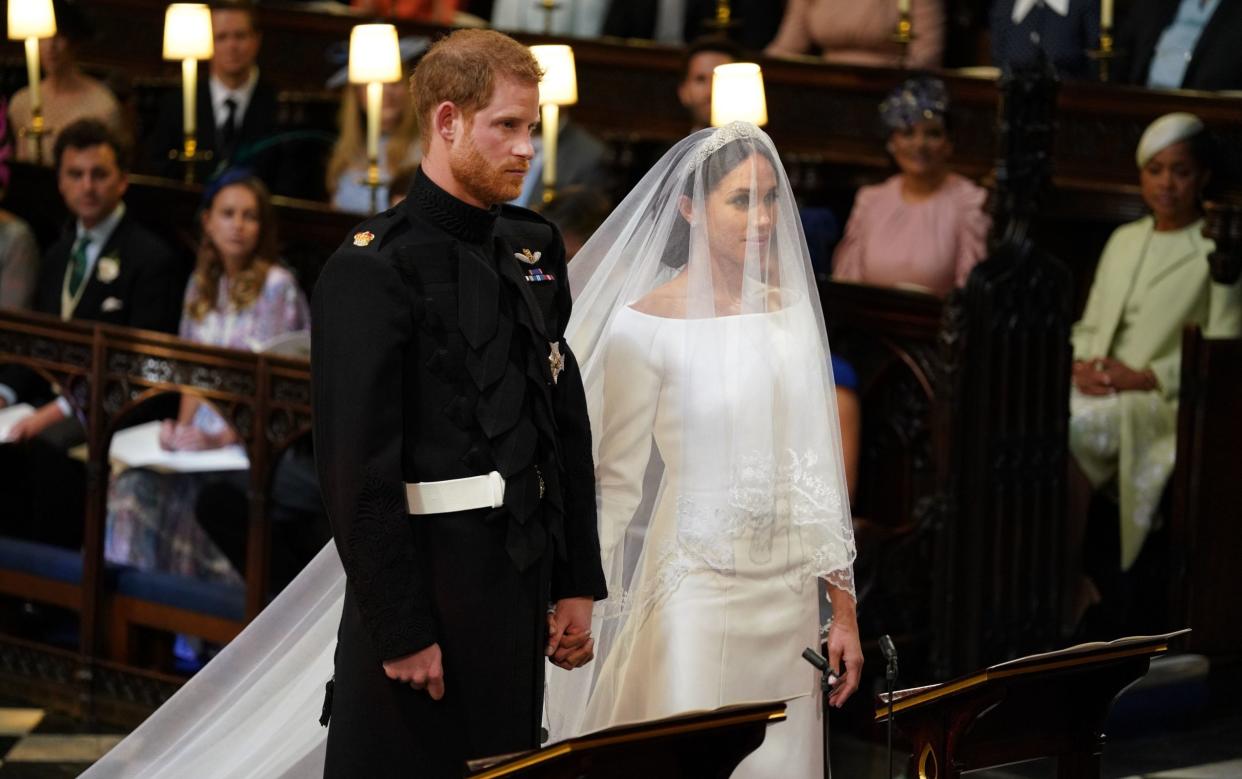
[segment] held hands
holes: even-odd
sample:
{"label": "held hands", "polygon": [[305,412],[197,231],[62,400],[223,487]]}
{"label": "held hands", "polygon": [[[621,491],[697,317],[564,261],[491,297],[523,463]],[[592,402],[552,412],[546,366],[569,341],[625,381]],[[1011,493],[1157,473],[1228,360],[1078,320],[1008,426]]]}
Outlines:
{"label": "held hands", "polygon": [[437,701],[443,698],[445,690],[441,653],[438,644],[433,644],[416,653],[382,663],[385,673],[389,679],[409,684],[414,690],[425,690],[432,699]]}
{"label": "held hands", "polygon": [[1126,391],[1148,391],[1157,389],[1159,384],[1151,370],[1136,371],[1123,363],[1112,358],[1103,357],[1090,360],[1076,360],[1073,364],[1073,384],[1084,395],[1100,396]]}
{"label": "held hands", "polygon": [[583,666],[594,658],[594,642],[590,630],[593,601],[590,597],[563,598],[557,602],[554,609],[548,615],[548,642],[545,653],[555,665],[565,670],[571,670]]}
{"label": "held hands", "polygon": [[[835,614],[826,641],[829,667],[836,674],[836,678],[830,682],[834,688],[829,697],[829,704],[839,710],[859,687],[863,662],[863,658],[856,619],[852,612],[849,613]],[[844,674],[840,673],[842,660],[844,663]]]}

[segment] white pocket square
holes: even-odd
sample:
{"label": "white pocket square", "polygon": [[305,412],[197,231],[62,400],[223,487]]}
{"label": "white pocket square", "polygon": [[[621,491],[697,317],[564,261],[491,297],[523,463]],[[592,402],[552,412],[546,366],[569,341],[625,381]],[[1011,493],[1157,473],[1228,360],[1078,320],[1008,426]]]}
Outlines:
{"label": "white pocket square", "polygon": [[124,306],[124,302],[120,299],[116,297],[108,297],[103,302],[101,306],[101,311],[105,313],[117,311],[121,310]]}

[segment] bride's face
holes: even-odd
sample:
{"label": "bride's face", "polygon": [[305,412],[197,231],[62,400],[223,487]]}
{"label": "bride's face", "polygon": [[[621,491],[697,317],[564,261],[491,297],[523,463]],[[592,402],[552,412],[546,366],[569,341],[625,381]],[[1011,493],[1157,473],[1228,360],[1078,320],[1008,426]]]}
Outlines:
{"label": "bride's face", "polygon": [[742,268],[748,256],[758,259],[762,266],[766,261],[777,209],[777,177],[772,164],[765,156],[755,153],[744,160],[723,177],[706,198],[706,236],[714,264]]}

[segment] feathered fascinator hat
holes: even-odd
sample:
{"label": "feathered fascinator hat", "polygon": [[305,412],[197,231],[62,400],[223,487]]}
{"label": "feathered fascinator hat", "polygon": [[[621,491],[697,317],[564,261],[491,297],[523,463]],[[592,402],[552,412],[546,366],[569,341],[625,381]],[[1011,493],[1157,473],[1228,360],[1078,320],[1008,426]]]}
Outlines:
{"label": "feathered fascinator hat", "polygon": [[885,127],[891,131],[908,128],[924,120],[943,119],[949,109],[949,100],[947,91],[943,82],[936,78],[925,76],[909,78],[891,93],[880,105],[880,115]]}

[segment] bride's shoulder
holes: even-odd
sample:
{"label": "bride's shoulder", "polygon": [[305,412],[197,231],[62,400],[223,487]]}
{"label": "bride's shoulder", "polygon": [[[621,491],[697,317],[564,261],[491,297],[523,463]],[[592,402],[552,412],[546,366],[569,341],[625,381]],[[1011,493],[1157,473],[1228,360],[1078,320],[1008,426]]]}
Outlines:
{"label": "bride's shoulder", "polygon": [[683,274],[650,291],[648,294],[631,304],[629,308],[644,314],[665,318],[683,319],[686,311],[685,300],[685,293],[686,281]]}

